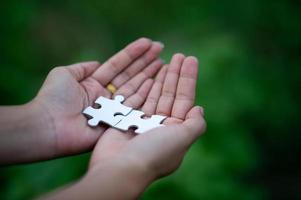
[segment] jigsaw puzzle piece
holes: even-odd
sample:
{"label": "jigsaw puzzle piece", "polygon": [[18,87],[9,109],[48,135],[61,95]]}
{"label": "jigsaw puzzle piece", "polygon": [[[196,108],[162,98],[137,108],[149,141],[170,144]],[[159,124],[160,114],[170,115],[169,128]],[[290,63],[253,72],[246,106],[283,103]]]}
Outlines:
{"label": "jigsaw puzzle piece", "polygon": [[140,134],[157,127],[164,126],[164,125],[160,123],[167,117],[163,116],[157,115],[152,115],[151,118],[144,119],[141,117],[145,114],[141,111],[137,110],[133,110],[126,116],[122,116],[122,120],[117,124],[114,127],[121,130],[126,131],[130,128],[133,127],[137,128],[134,132]]}
{"label": "jigsaw puzzle piece", "polygon": [[122,104],[120,104],[124,101],[124,97],[120,95],[118,95],[113,99],[115,100],[108,99],[102,96],[98,98],[95,102],[97,104],[101,106],[98,110],[90,106],[86,108],[83,112],[85,114],[91,117],[92,118],[88,120],[88,124],[91,126],[96,126],[101,122],[111,126],[113,126],[120,122],[122,118],[121,116],[129,114],[132,110],[133,109]]}
{"label": "jigsaw puzzle piece", "polygon": [[92,117],[92,118],[88,120],[88,124],[93,127],[97,126],[99,122],[99,119],[97,118],[98,114],[98,110],[93,108],[94,107],[88,107],[82,112],[85,114],[91,117]]}

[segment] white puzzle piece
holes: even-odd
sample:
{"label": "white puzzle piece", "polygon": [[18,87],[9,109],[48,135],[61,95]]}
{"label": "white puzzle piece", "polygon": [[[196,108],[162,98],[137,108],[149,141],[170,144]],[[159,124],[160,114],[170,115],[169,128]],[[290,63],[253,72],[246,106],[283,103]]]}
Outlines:
{"label": "white puzzle piece", "polygon": [[133,110],[133,108],[125,106],[121,104],[124,100],[124,96],[118,95],[113,99],[115,100],[108,99],[104,97],[100,97],[94,102],[102,107],[98,108],[100,109],[96,109],[90,106],[85,109],[83,113],[91,117],[92,118],[88,120],[88,124],[93,127],[98,125],[101,122],[109,125],[120,130],[126,131],[130,128],[135,127],[135,133],[141,134],[149,130],[158,127],[163,126],[162,121],[167,117],[158,115],[153,115],[149,118],[144,119],[141,117],[145,114],[141,111],[137,110]]}
{"label": "white puzzle piece", "polygon": [[121,121],[114,126],[116,128],[125,131],[127,131],[129,128],[134,127],[138,129],[135,129],[135,133],[136,133],[140,134],[157,127],[163,126],[164,125],[160,123],[167,117],[158,115],[153,115],[149,118],[143,119],[144,118],[140,118],[146,113],[141,112],[143,111],[136,110],[132,110],[128,115],[124,116],[123,117]]}
{"label": "white puzzle piece", "polygon": [[96,109],[90,106],[86,108],[83,112],[85,114],[91,117],[93,117],[87,121],[90,126],[97,126],[99,122],[102,122],[111,126],[115,125],[121,120],[121,116],[129,114],[131,112],[132,108],[126,106],[120,103],[124,101],[124,97],[120,95],[118,95],[113,99],[115,100],[108,99],[102,96],[98,98],[95,102],[95,103],[100,105],[102,107],[98,109]]}

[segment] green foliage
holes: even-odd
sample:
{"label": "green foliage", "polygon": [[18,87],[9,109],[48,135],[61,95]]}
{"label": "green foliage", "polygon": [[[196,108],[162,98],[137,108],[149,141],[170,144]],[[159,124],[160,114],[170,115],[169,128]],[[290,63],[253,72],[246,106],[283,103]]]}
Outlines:
{"label": "green foliage", "polygon": [[[209,130],[190,150],[179,170],[169,177],[155,182],[145,193],[141,199],[262,199],[268,197],[276,197],[281,198],[282,192],[290,191],[291,195],[282,197],[294,197],[299,193],[295,184],[300,176],[298,164],[294,159],[294,153],[289,160],[283,152],[298,149],[300,138],[298,134],[298,113],[300,98],[300,52],[301,48],[300,3],[296,1],[269,1],[265,0],[243,1],[217,1],[213,0],[195,1],[137,1],[60,1],[29,1],[23,2],[13,0],[3,3],[0,9],[1,24],[0,52],[1,67],[0,80],[1,104],[22,104],[33,98],[50,69],[58,65],[64,65],[84,60],[96,60],[103,61],[126,44],[138,37],[144,36],[164,42],[166,47],[162,57],[168,61],[173,53],[180,52],[197,56],[200,62],[200,70],[196,103],[204,106]],[[30,199],[77,179],[84,174],[90,155],[80,155],[46,162],[2,168],[0,172],[1,184],[0,199]],[[273,186],[273,176],[283,169],[287,171],[278,177],[279,186]],[[293,166],[293,176],[288,173],[289,165]],[[288,164],[284,164],[277,159],[284,159]]]}

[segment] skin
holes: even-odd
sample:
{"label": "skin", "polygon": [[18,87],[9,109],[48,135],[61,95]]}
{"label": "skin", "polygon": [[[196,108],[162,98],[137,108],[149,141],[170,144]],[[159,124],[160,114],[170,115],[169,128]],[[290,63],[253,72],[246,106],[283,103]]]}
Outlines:
{"label": "skin", "polygon": [[98,96],[102,96],[111,97],[110,92],[104,87],[111,81],[118,89],[122,84],[122,88],[134,91],[138,86],[148,78],[154,75],[162,67],[162,62],[158,57],[163,47],[161,43],[151,41],[150,39],[140,38],[130,44],[101,65],[96,61],[79,63],[68,66],[56,67],[50,72],[38,94],[31,102],[21,106],[0,107],[0,139],[0,155],[1,159],[0,164],[10,164],[24,162],[29,162],[47,159],[84,152],[92,149],[107,127],[101,126],[92,130],[86,123],[87,119],[81,113],[83,109],[92,104]]}
{"label": "skin", "polygon": [[137,109],[141,109],[149,115],[156,114],[164,114],[169,117],[163,122],[166,126],[154,129],[140,135],[135,135],[130,131],[124,133],[110,127],[99,140],[96,145],[93,151],[88,172],[80,181],[66,188],[60,190],[46,197],[52,199],[121,199],[137,199],[141,194],[151,183],[159,178],[170,174],[178,168],[185,154],[189,148],[205,130],[206,126],[203,116],[203,109],[198,106],[194,106],[195,93],[198,65],[196,58],[192,57],[186,57],[180,53],[173,56],[170,65],[163,67],[154,82],[150,78],[132,95],[126,95],[128,91],[121,89],[115,93],[127,96],[127,100],[123,103]]}
{"label": "skin", "polygon": [[[162,44],[143,38],[132,43],[101,65],[96,62],[86,62],[63,67],[58,67],[51,71],[38,94],[33,101],[23,106],[0,107],[0,150],[1,164],[6,164],[22,162],[29,162],[84,152],[94,148],[87,173],[80,180],[44,197],[50,199],[136,199],[154,181],[171,173],[178,168],[185,154],[189,148],[205,130],[206,126],[203,116],[203,108],[194,105],[194,101],[198,68],[198,60],[194,57],[186,57],[182,54],[175,54],[168,65],[161,68],[163,62],[158,59],[158,55],[162,49]],[[98,96],[112,97],[105,87],[108,83],[113,83],[118,89],[115,95],[120,94],[126,97],[125,105],[141,110],[149,116],[155,114],[160,114],[169,117],[163,122],[166,126],[154,129],[140,135],[135,135],[132,131],[124,132],[102,126],[95,128],[87,127],[87,120],[81,112],[86,107],[92,104]],[[150,78],[158,72],[156,79]]]}

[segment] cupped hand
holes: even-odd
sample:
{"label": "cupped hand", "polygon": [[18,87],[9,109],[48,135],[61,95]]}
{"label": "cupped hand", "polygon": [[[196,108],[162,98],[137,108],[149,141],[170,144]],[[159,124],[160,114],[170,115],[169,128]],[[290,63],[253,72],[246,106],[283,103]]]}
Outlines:
{"label": "cupped hand", "polygon": [[187,150],[196,139],[205,131],[206,125],[203,115],[203,109],[198,106],[194,106],[195,93],[198,68],[198,60],[194,57],[186,57],[181,54],[175,54],[172,59],[169,65],[162,68],[158,74],[155,80],[149,79],[135,92],[129,93],[126,88],[119,89],[115,94],[123,94],[126,98],[125,105],[141,110],[149,116],[156,114],[164,115],[169,117],[163,122],[166,126],[153,129],[145,133],[136,136],[132,131],[122,132],[112,128],[108,129],[100,139],[96,145],[91,158],[90,165],[90,169],[96,169],[104,163],[114,160],[123,160],[133,166],[147,171],[147,176],[151,175],[152,179],[155,179],[173,172],[180,164]]}
{"label": "cupped hand", "polygon": [[163,47],[161,43],[157,42],[153,42],[148,39],[142,38],[135,41],[116,54],[101,65],[97,62],[86,62],[74,64],[69,66],[57,67],[50,72],[37,96],[33,101],[32,104],[39,107],[42,113],[49,115],[49,121],[47,122],[52,124],[51,129],[48,134],[53,134],[55,150],[54,156],[68,155],[90,150],[94,146],[98,139],[107,128],[103,126],[93,129],[87,126],[87,120],[82,113],[83,109],[92,104],[98,96],[103,96],[110,97],[111,93],[105,87],[111,82],[115,87],[120,89],[125,88],[129,88],[134,91],[136,86],[140,84],[153,75],[161,68],[162,62],[158,57]]}

